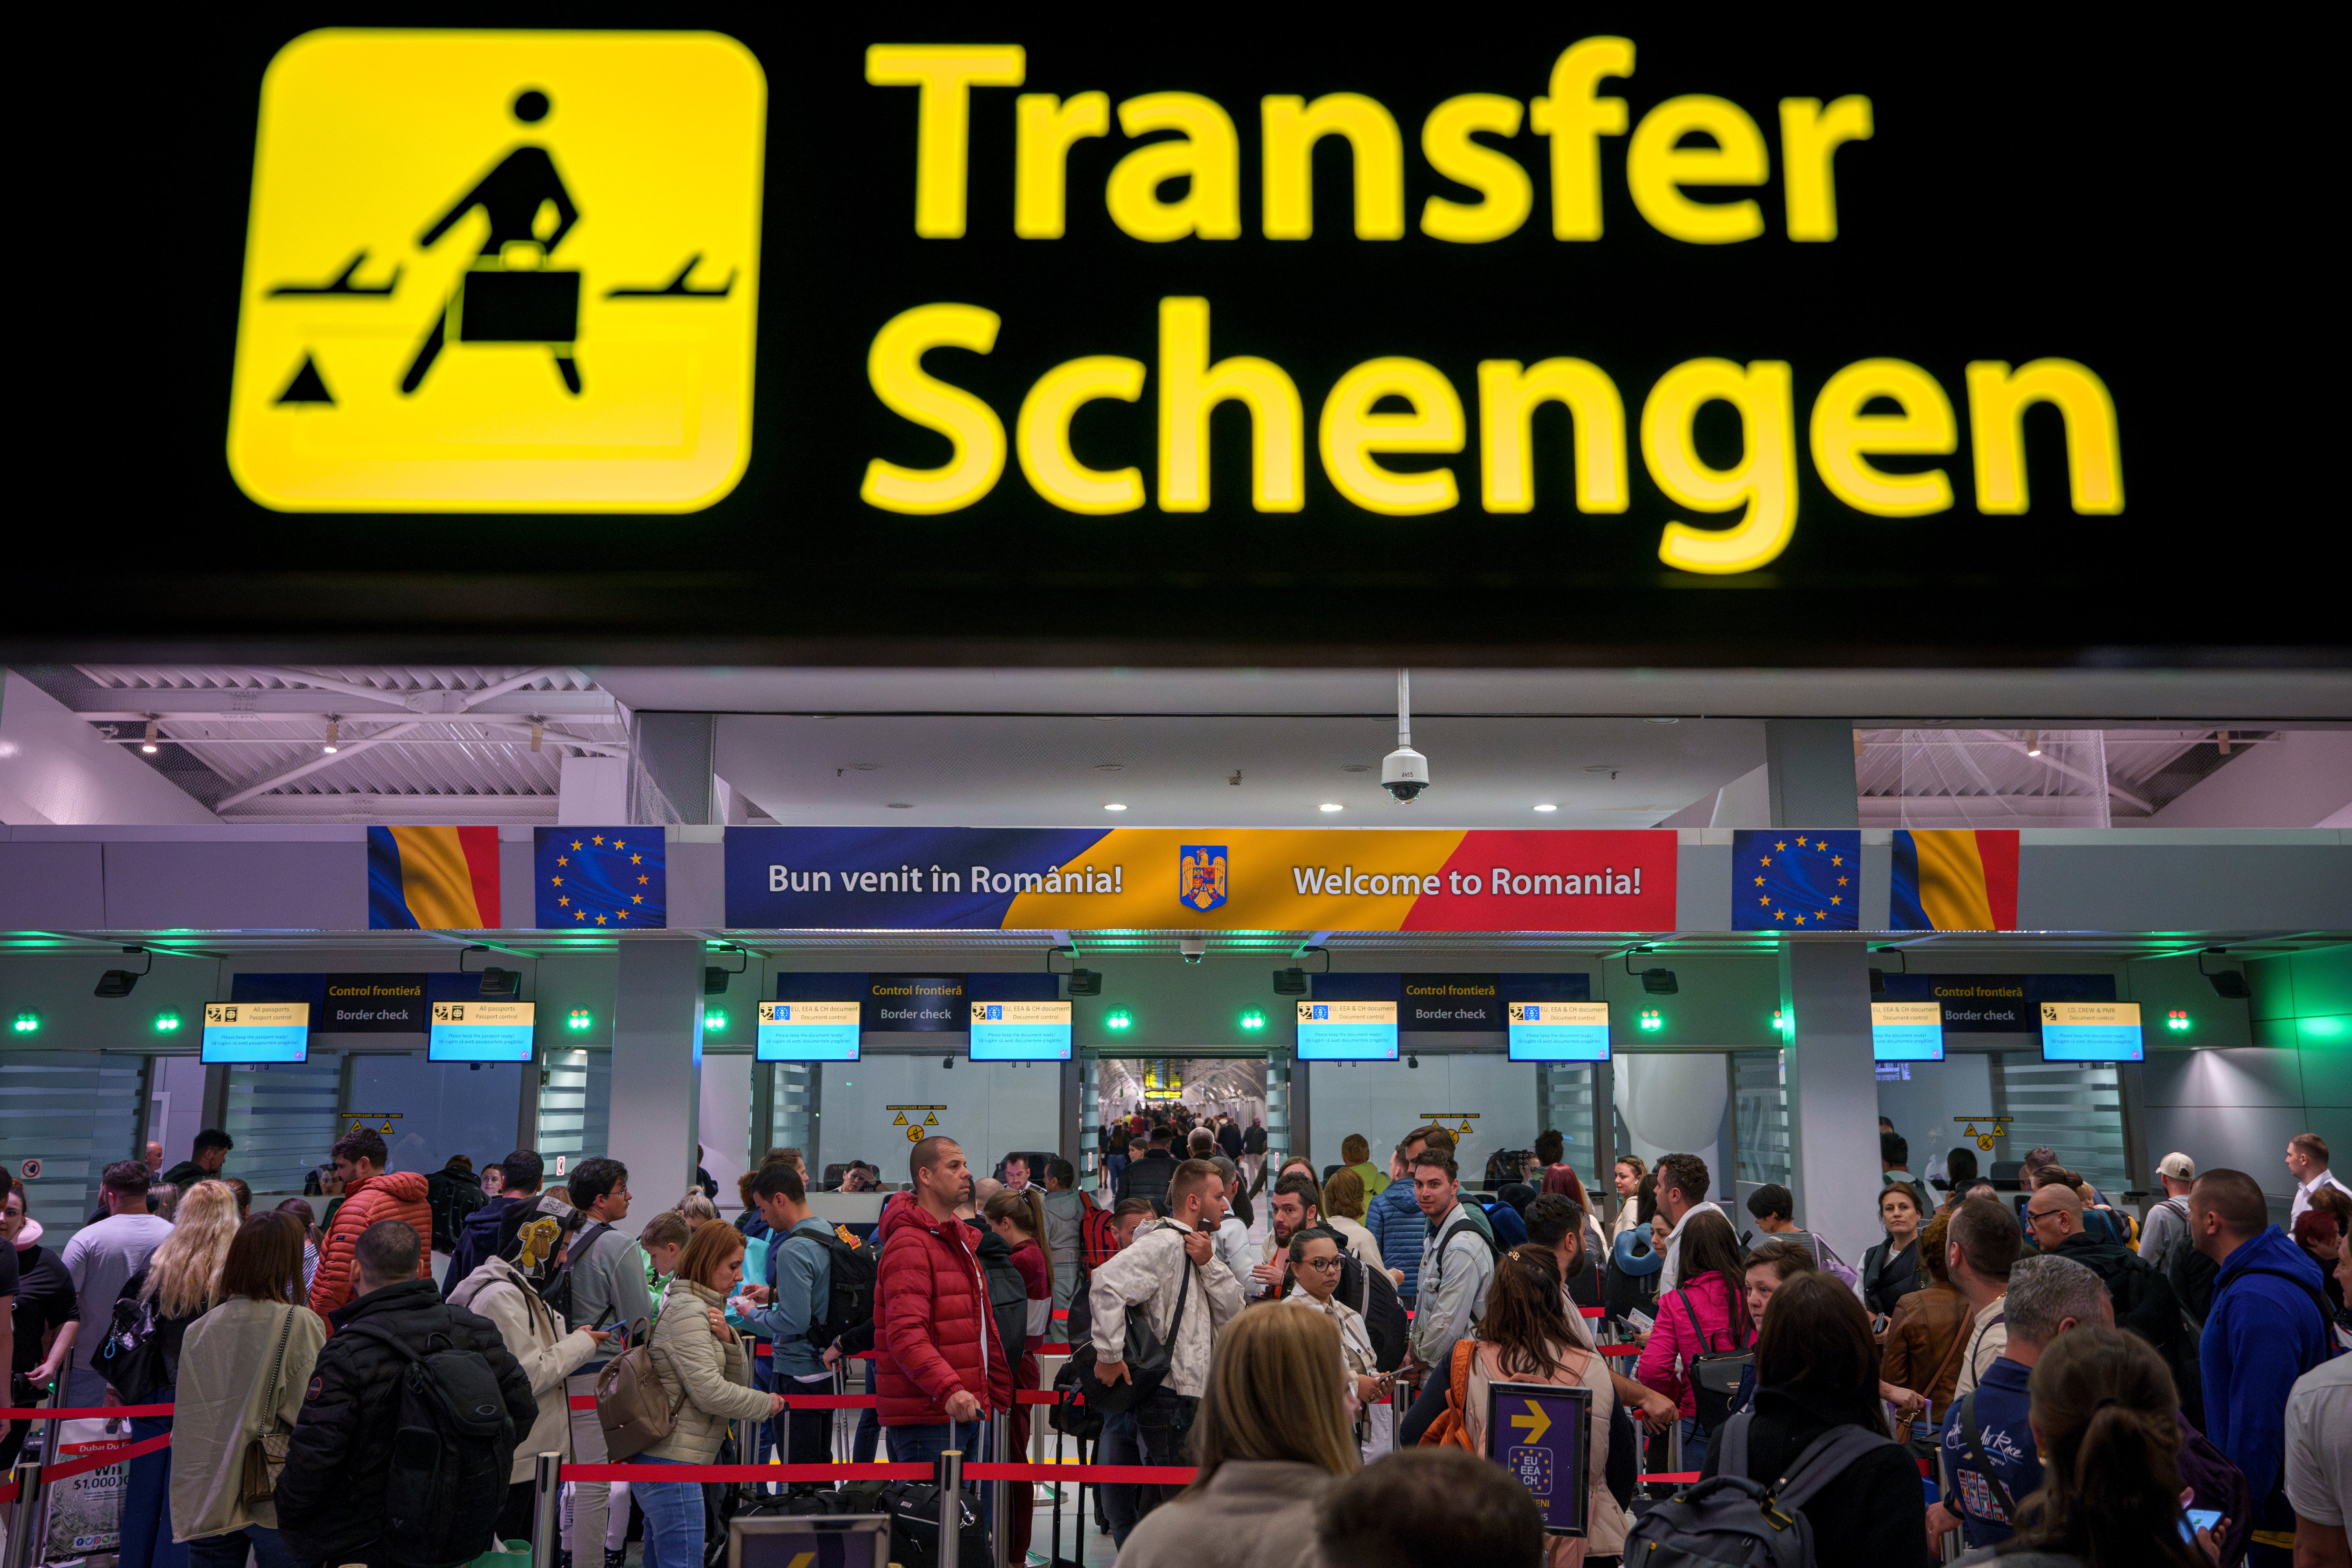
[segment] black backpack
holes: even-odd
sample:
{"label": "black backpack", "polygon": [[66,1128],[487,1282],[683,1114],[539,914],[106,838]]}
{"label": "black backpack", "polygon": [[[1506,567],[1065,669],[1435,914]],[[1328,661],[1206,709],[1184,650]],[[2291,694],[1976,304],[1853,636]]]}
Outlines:
{"label": "black backpack", "polygon": [[1017,1267],[1011,1262],[1009,1250],[993,1258],[983,1251],[980,1258],[988,1284],[991,1312],[1003,1354],[1008,1365],[1016,1364],[1024,1352],[1027,1336],[1028,1305],[1025,1283]]}
{"label": "black backpack", "polygon": [[362,1321],[346,1331],[391,1347],[409,1363],[400,1380],[400,1406],[391,1447],[384,1498],[383,1550],[394,1563],[419,1568],[446,1568],[469,1562],[489,1547],[506,1496],[518,1435],[509,1415],[496,1373],[482,1353],[453,1347],[443,1334],[432,1334],[424,1355],[386,1330]]}
{"label": "black backpack", "polygon": [[820,1238],[812,1235],[787,1235],[772,1240],[772,1250],[795,1238],[819,1244],[829,1258],[829,1288],[824,1301],[811,1301],[808,1331],[799,1338],[820,1349],[836,1342],[845,1331],[872,1323],[877,1279],[877,1260],[873,1250],[854,1241],[845,1241],[837,1234]]}
{"label": "black backpack", "polygon": [[1342,1249],[1340,1279],[1335,1294],[1361,1315],[1374,1350],[1377,1368],[1384,1372],[1394,1371],[1402,1365],[1409,1342],[1410,1321],[1397,1295],[1393,1282],[1383,1270],[1366,1268],[1359,1258]]}
{"label": "black backpack", "polygon": [[1456,1237],[1466,1232],[1479,1239],[1488,1251],[1490,1267],[1498,1263],[1504,1250],[1492,1235],[1475,1221],[1466,1217],[1456,1221],[1442,1234],[1434,1249],[1429,1254],[1431,1264],[1419,1281],[1420,1294],[1434,1298],[1434,1287],[1442,1279],[1446,1249]]}

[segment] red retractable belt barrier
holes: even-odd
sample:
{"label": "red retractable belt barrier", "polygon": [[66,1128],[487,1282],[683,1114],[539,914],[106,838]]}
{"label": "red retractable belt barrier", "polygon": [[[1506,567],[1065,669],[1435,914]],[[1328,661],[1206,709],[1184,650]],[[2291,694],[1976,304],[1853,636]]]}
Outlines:
{"label": "red retractable belt barrier", "polygon": [[[868,1464],[724,1465],[566,1464],[561,1468],[562,1479],[577,1481],[719,1481],[930,1480],[937,1471],[931,1464]],[[981,1463],[965,1466],[961,1473],[967,1480],[1055,1481],[1063,1480],[1141,1484],[1189,1484],[1198,1476],[1195,1468],[1182,1467]]]}
{"label": "red retractable belt barrier", "polygon": [[175,1407],[169,1404],[155,1405],[51,1408],[46,1407],[0,1409],[0,1419],[11,1421],[52,1421],[68,1419],[106,1419],[110,1418],[169,1416]]}
{"label": "red retractable belt barrier", "polygon": [[114,1465],[169,1447],[173,1435],[166,1433],[125,1447],[43,1468],[41,1478],[46,1484]]}

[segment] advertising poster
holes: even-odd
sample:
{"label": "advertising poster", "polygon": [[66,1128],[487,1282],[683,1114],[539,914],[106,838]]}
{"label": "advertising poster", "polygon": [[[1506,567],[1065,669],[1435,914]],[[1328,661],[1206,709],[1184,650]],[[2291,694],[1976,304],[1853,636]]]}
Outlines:
{"label": "advertising poster", "polygon": [[[46,1489],[47,1523],[45,1561],[58,1562],[119,1550],[127,1464],[101,1467],[51,1484]],[[60,1422],[57,1454],[47,1463],[62,1464],[131,1446],[128,1422],[87,1419]]]}

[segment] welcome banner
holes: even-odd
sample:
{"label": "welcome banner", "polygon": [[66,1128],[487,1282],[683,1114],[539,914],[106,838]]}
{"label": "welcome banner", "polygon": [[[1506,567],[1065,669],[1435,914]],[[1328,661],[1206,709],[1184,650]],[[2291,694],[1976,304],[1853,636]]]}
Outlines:
{"label": "welcome banner", "polygon": [[731,827],[726,831],[727,925],[740,929],[1117,929],[1654,931],[1675,929],[1677,837],[1673,831],[837,828]]}

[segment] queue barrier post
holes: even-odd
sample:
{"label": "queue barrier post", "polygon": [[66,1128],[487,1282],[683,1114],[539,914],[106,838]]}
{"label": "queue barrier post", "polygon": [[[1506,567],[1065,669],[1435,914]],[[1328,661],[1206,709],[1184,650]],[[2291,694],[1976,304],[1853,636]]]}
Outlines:
{"label": "queue barrier post", "polygon": [[[995,1568],[1010,1568],[1012,1540],[1010,1511],[1011,1482],[1000,1479],[990,1483]],[[1013,1410],[1009,1409],[996,1415],[991,1423],[991,1459],[997,1464],[1009,1464]]]}
{"label": "queue barrier post", "polygon": [[562,1456],[560,1451],[541,1451],[536,1455],[533,1479],[533,1526],[531,1542],[533,1568],[554,1568],[559,1557],[561,1521],[561,1491],[560,1476]]}
{"label": "queue barrier post", "polygon": [[961,1477],[963,1455],[961,1449],[950,1448],[941,1453],[939,1468],[939,1542],[936,1561],[939,1568],[959,1568],[961,1525]]}
{"label": "queue barrier post", "polygon": [[36,1513],[39,1511],[42,1463],[29,1455],[21,1456],[15,1468],[16,1489],[15,1509],[7,1538],[7,1568],[24,1568],[31,1563]]}

